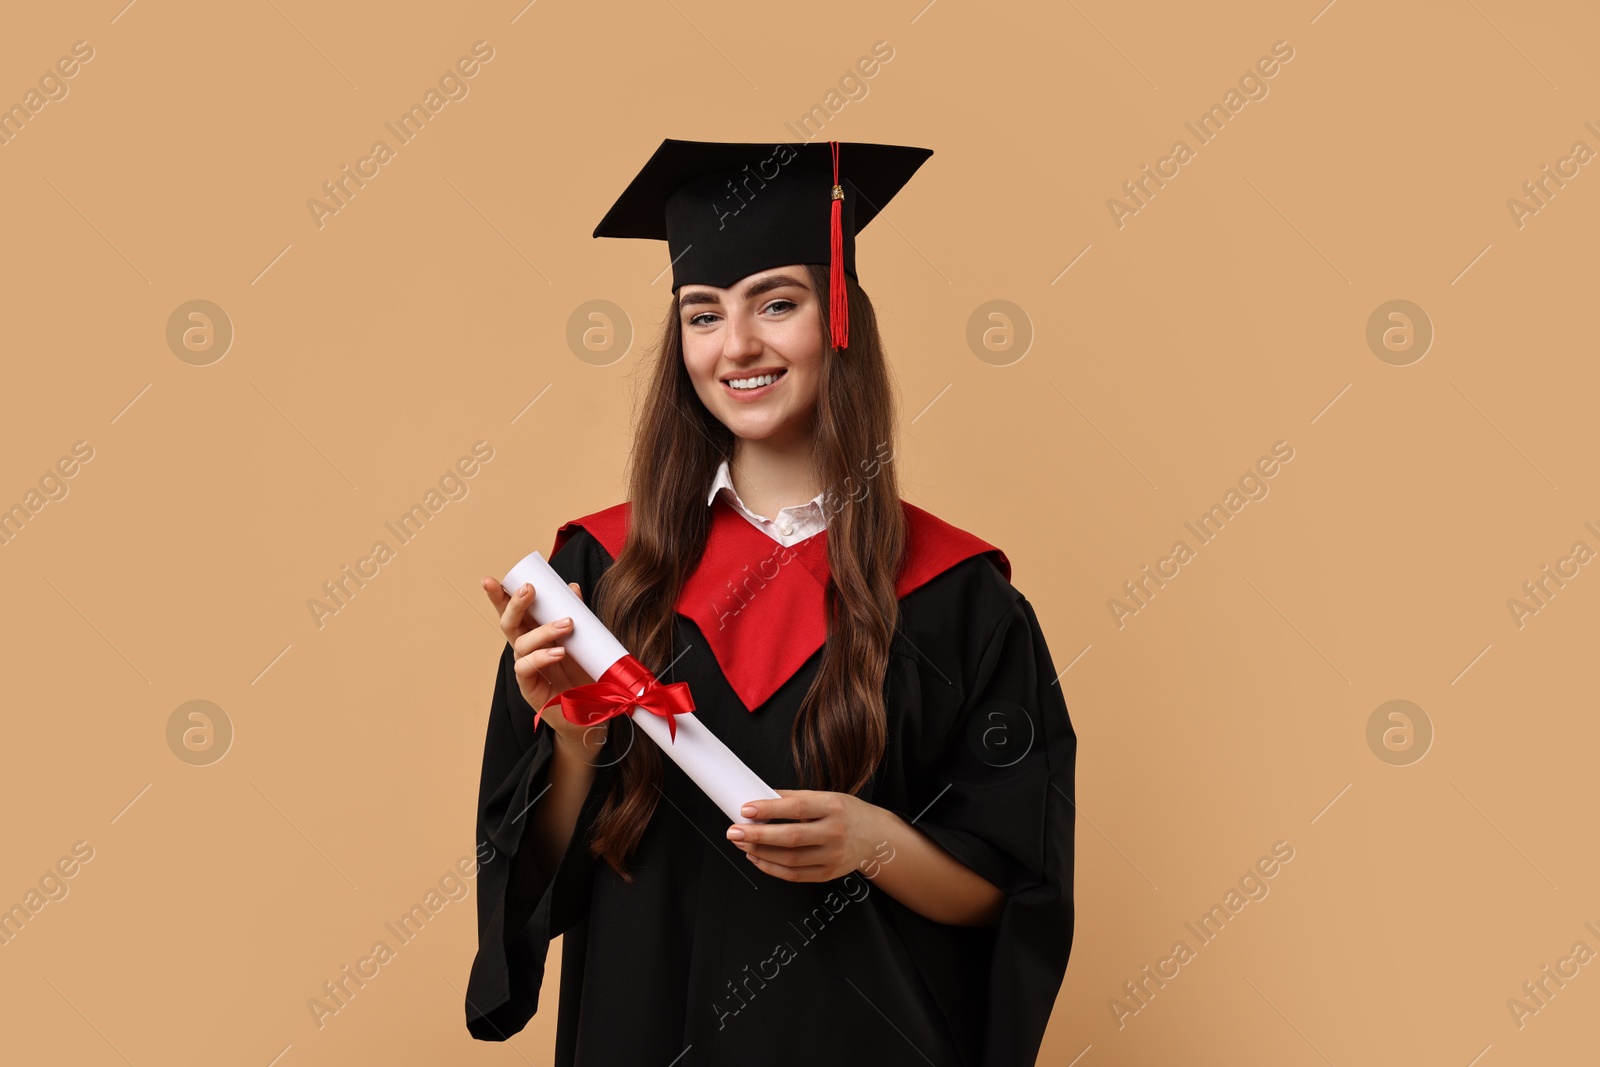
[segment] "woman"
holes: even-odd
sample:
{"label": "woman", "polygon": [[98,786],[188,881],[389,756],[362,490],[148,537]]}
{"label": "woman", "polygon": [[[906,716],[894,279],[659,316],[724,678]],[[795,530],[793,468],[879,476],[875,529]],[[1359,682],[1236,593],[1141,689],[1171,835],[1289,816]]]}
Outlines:
{"label": "woman", "polygon": [[595,233],[668,239],[675,292],[632,451],[629,501],[562,525],[549,560],[628,649],[664,682],[687,681],[698,718],[780,794],[743,810],[753,822],[734,825],[625,717],[585,727],[568,720],[558,697],[592,681],[563,655],[564,624],[531,625],[528,586],[508,597],[492,576],[483,580],[507,638],[493,697],[480,792],[478,835],[497,851],[479,870],[479,949],[466,998],[468,1029],[478,1039],[506,1040],[536,1012],[549,939],[564,933],[555,1061],[560,1064],[1032,1064],[1071,949],[1074,734],[1039,625],[999,549],[900,500],[893,460],[894,406],[872,306],[854,277],[854,237],[931,152],[876,144],[751,145],[666,141]]}

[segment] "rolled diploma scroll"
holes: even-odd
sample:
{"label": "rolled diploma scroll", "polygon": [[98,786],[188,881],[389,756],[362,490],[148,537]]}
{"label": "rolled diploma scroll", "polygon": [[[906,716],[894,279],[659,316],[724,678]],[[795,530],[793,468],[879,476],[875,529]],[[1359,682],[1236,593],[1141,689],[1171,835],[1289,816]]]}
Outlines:
{"label": "rolled diploma scroll", "polygon": [[[635,707],[628,712],[634,724],[645,732],[735,824],[756,822],[740,813],[742,805],[756,799],[779,799],[779,795],[751,770],[693,714],[675,716],[676,740],[671,737],[666,719]],[[524,557],[501,582],[508,596],[525,584],[531,584],[535,593],[529,614],[540,625],[570,616],[574,625],[563,643],[569,657],[593,679],[598,679],[627,651],[537,551]]]}

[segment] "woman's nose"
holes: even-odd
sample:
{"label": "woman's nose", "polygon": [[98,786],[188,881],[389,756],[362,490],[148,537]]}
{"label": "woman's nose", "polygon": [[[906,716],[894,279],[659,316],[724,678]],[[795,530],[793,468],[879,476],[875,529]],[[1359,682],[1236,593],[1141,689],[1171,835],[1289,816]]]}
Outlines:
{"label": "woman's nose", "polygon": [[724,333],[724,355],[731,358],[760,353],[762,346],[754,324],[741,315],[730,315]]}

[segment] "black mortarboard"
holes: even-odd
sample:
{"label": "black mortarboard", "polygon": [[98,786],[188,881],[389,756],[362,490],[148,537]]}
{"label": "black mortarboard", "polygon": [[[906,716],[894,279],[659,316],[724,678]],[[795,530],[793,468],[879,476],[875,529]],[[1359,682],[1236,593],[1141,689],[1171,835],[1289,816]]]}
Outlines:
{"label": "black mortarboard", "polygon": [[593,236],[666,240],[671,260],[674,292],[685,283],[723,287],[758,271],[789,263],[830,264],[830,318],[834,348],[846,347],[848,337],[843,272],[855,277],[854,234],[864,229],[932,153],[931,149],[857,142],[759,143],[702,142],[665,139],[596,227]]}

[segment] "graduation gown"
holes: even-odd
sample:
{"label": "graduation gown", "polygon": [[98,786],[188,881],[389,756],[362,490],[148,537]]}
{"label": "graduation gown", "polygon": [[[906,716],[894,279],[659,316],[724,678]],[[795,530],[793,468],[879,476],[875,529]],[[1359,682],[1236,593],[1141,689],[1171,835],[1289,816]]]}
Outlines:
{"label": "graduation gown", "polygon": [[[615,772],[599,769],[564,856],[547,879],[529,861],[525,813],[548,783],[553,737],[519,693],[509,643],[502,652],[489,715],[478,806],[477,839],[495,848],[478,872],[478,946],[465,999],[467,1027],[478,1040],[506,1040],[537,1011],[550,938],[563,935],[554,1063],[562,1066],[656,1064],[662,1067],[917,1063],[958,1066],[1033,1064],[1067,965],[1073,930],[1075,736],[1052,660],[1031,605],[1011,583],[1004,553],[907,502],[908,550],[897,589],[901,612],[886,673],[887,750],[862,799],[897,813],[1006,895],[996,927],[958,927],[927,920],[880,890],[859,870],[828,882],[789,882],[759,871],[725,835],[729,820],[665,755],[663,794],[628,865],[631,887],[587,851],[588,833]],[[718,498],[703,559],[676,606],[673,664],[659,679],[689,683],[699,719],[775,789],[803,788],[790,754],[790,732],[798,706],[817,673],[826,632],[822,595],[828,573],[825,530],[785,550]],[[630,508],[625,503],[562,525],[548,561],[564,580],[578,583],[586,600],[623,545]],[[611,746],[655,743],[623,718],[612,724]]]}

